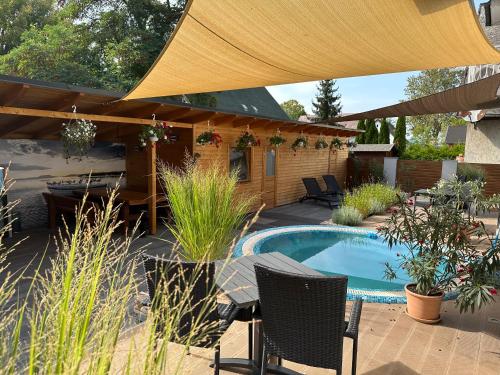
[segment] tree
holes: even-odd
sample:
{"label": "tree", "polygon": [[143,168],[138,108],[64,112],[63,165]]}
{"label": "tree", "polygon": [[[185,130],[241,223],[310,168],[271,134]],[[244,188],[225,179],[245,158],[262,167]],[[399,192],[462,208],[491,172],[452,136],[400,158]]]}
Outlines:
{"label": "tree", "polygon": [[378,131],[374,119],[369,119],[366,122],[365,144],[378,144]]}
{"label": "tree", "polygon": [[405,116],[402,116],[398,118],[396,125],[394,137],[394,143],[396,146],[399,155],[401,155],[405,152],[407,142],[406,137],[406,120]]}
{"label": "tree", "polygon": [[[366,133],[361,133],[356,136],[356,143],[359,144],[364,144],[365,142],[365,137]],[[359,120],[357,125],[357,129],[360,130],[366,130],[365,124],[365,120]]]}
{"label": "tree", "polygon": [[317,116],[320,121],[327,121],[332,118],[340,114],[342,108],[340,100],[342,96],[338,93],[338,89],[336,86],[335,88],[336,82],[335,80],[322,80],[317,87],[318,92],[313,103],[313,113]]}
{"label": "tree", "polygon": [[296,120],[302,115],[306,115],[305,109],[304,106],[294,99],[290,99],[290,100],[284,102],[280,104],[281,108],[283,109],[290,119],[295,120]]}
{"label": "tree", "polygon": [[380,130],[378,138],[378,143],[381,144],[388,144],[390,143],[389,124],[388,122],[384,117],[381,121]]}
{"label": "tree", "polygon": [[[407,84],[405,90],[406,97],[410,100],[440,92],[458,86],[461,82],[464,72],[460,69],[444,69],[435,69],[423,71],[416,75],[410,76],[407,80]],[[436,143],[440,141],[448,126],[453,125],[460,125],[465,123],[464,120],[458,119],[451,113],[437,114],[409,117],[408,121],[413,137],[418,143]]]}
{"label": "tree", "polygon": [[[0,73],[23,76],[30,78],[84,85],[99,88],[126,91],[133,87],[147,71],[159,54],[181,15],[185,5],[185,0],[28,0],[14,0],[0,3],[0,47],[4,52],[0,57]],[[23,15],[18,20],[18,14]]]}

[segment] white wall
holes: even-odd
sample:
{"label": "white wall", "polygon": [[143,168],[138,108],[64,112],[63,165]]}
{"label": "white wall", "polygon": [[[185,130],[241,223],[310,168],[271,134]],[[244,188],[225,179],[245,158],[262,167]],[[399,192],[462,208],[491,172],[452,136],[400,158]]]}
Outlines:
{"label": "white wall", "polygon": [[477,122],[477,127],[475,130],[472,124],[468,124],[467,129],[465,152],[465,162],[474,163],[500,164],[500,119],[488,119]]}

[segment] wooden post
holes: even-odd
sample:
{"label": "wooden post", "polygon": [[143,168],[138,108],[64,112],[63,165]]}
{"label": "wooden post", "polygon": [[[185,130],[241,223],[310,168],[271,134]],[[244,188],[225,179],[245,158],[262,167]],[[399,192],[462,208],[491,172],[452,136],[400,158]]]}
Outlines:
{"label": "wooden post", "polygon": [[156,207],[157,189],[157,183],[156,160],[156,144],[152,142],[148,141],[147,150],[147,157],[148,173],[147,177],[148,181],[148,202],[149,224],[150,234],[156,234],[157,230],[157,211]]}

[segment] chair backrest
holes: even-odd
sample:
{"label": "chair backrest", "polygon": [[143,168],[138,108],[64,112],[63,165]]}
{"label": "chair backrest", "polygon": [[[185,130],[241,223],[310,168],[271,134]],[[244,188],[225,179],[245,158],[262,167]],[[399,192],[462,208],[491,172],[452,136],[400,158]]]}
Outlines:
{"label": "chair backrest", "polygon": [[302,178],[303,183],[306,189],[308,195],[313,196],[322,194],[322,191],[320,186],[315,178]]}
{"label": "chair backrest", "polygon": [[334,175],[323,175],[322,177],[326,185],[329,192],[338,193],[343,193],[342,189],[338,183]]}
{"label": "chair backrest", "polygon": [[[152,302],[152,309],[181,308],[187,312],[178,319],[176,332],[172,332],[173,336],[168,339],[175,342],[183,343],[193,328],[193,323],[196,319],[196,328],[213,326],[219,319],[216,307],[215,266],[214,262],[206,263],[184,262],[177,259],[165,259],[147,255],[143,255],[143,262],[149,295]],[[194,346],[209,346],[218,335],[212,334],[205,338],[203,344],[193,343]],[[165,298],[163,299],[156,293],[168,293],[168,306],[165,306]]]}
{"label": "chair backrest", "polygon": [[343,335],[345,331],[345,311],[347,287],[347,277],[309,276],[282,272],[256,263],[255,268],[265,340],[266,352],[284,359],[311,366],[333,369],[342,369]]}

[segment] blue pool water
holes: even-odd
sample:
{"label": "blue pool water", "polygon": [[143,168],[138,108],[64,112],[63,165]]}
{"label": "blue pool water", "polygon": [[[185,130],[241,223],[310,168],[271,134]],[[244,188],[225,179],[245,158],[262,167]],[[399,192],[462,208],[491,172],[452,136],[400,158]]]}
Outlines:
{"label": "blue pool water", "polygon": [[[309,231],[305,230],[296,232],[274,233],[258,241],[254,246],[254,253],[262,253],[278,251],[316,270],[328,275],[348,275],[348,288],[355,289],[391,291],[400,291],[404,289],[404,285],[410,281],[407,274],[397,268],[398,262],[397,252],[402,253],[406,251],[404,247],[400,246],[389,249],[382,239],[372,232],[347,233],[328,230],[321,230]],[[397,272],[398,278],[390,282],[384,279],[385,262],[389,262]]]}

